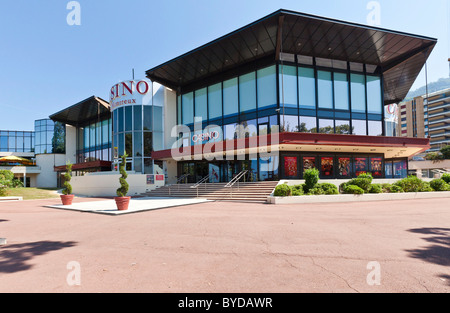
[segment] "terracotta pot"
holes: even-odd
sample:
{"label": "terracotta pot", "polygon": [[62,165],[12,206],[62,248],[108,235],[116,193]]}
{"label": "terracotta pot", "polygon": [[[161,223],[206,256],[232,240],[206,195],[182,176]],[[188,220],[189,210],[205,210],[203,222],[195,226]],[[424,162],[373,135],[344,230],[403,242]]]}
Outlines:
{"label": "terracotta pot", "polygon": [[72,202],[74,198],[74,195],[72,194],[70,195],[60,195],[62,203],[64,204],[62,205],[72,205]]}
{"label": "terracotta pot", "polygon": [[128,210],[128,208],[131,197],[115,197],[114,199],[116,203],[117,207],[119,211],[123,211]]}

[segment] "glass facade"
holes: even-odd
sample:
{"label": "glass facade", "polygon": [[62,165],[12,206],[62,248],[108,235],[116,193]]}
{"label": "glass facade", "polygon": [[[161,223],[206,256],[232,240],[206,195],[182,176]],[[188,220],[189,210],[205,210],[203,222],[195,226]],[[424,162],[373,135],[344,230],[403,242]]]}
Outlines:
{"label": "glass facade", "polygon": [[[288,132],[302,132],[334,134],[379,136],[384,135],[382,84],[380,76],[365,73],[365,67],[362,63],[357,67],[341,62],[338,68],[326,68],[315,65],[288,64],[267,66],[196,90],[181,94],[178,98],[178,124],[187,125],[193,133],[194,116],[203,120],[203,129],[212,124],[218,125],[228,139],[232,138],[230,125],[256,122],[257,135],[262,134],[259,129],[265,130],[264,126],[260,126],[258,118],[273,115],[278,118],[280,130]],[[360,74],[354,70],[361,70]],[[328,63],[318,62],[322,65]],[[200,144],[207,141],[194,143]]]}
{"label": "glass facade", "polygon": [[111,161],[111,131],[112,123],[111,118],[103,121],[93,122],[83,127],[77,128],[77,163],[81,163],[97,161]]}
{"label": "glass facade", "polygon": [[[384,119],[382,84],[381,76],[375,75],[372,70],[368,75],[365,65],[311,58],[312,62],[308,65],[292,62],[262,67],[219,82],[215,81],[207,86],[181,93],[178,97],[177,118],[178,124],[187,126],[194,135],[194,118],[202,118],[202,130],[214,124],[214,131],[221,131],[224,140],[231,140],[242,137],[236,130],[239,123],[255,130],[246,132],[245,137],[268,134],[272,131],[310,133],[374,136],[384,136],[383,117]],[[305,167],[317,167],[323,178],[338,178],[353,177],[358,173],[370,171],[376,172],[370,166],[377,164],[384,168],[384,158],[373,160],[371,155],[364,157],[329,155],[323,155],[296,155],[288,156],[284,159],[278,159],[279,167],[272,167],[275,160],[258,158],[249,166],[256,169],[255,176],[260,180],[269,180],[278,177],[301,177]],[[229,171],[233,172],[228,165],[218,164],[210,167],[220,176],[218,181],[226,181]],[[184,134],[183,146],[205,143],[214,139],[193,142],[189,134]],[[384,175],[383,169],[376,171],[377,175]],[[188,166],[197,166],[195,162]]]}
{"label": "glass facade", "polygon": [[37,154],[64,154],[66,150],[65,143],[65,137],[66,133],[65,124],[53,121],[49,119],[44,119],[40,120],[35,120],[35,143],[34,152]]}
{"label": "glass facade", "polygon": [[[164,98],[162,94],[165,91],[160,87],[153,96],[153,105],[136,105],[119,107],[112,112],[112,121],[113,155],[109,158],[114,161],[114,153],[118,160],[125,153],[128,155],[126,167],[126,171],[133,171],[137,173],[149,174],[153,174],[153,161],[151,154],[153,150],[164,150],[164,141],[163,132],[164,124],[163,112]],[[201,114],[208,114],[208,104],[206,88],[188,93],[178,98],[178,111],[177,115],[183,122],[191,124],[194,122],[194,112]],[[114,170],[118,170],[118,164],[114,163]],[[181,103],[185,104],[182,109]]]}
{"label": "glass facade", "polygon": [[30,153],[34,152],[35,132],[29,131],[0,131],[0,152],[19,152]]}

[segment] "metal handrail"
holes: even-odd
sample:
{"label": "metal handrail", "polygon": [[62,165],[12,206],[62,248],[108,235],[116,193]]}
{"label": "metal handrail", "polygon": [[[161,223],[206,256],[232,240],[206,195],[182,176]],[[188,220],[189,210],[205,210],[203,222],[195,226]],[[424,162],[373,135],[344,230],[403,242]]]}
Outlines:
{"label": "metal handrail", "polygon": [[242,177],[243,176],[248,172],[248,170],[244,170],[242,171],[237,175],[228,183],[223,187],[228,188],[234,187],[233,186],[234,184],[239,181]]}
{"label": "metal handrail", "polygon": [[185,174],[181,176],[177,179],[176,185],[177,184],[178,184],[183,180],[189,176],[191,175],[189,174]]}
{"label": "metal handrail", "polygon": [[189,188],[197,188],[204,183],[205,183],[210,179],[210,175],[208,175],[204,177],[198,182],[194,185]]}

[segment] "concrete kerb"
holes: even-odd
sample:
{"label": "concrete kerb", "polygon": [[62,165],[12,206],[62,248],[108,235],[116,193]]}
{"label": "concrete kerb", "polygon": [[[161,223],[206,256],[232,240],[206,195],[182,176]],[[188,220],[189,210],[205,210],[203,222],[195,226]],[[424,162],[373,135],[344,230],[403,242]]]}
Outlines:
{"label": "concrete kerb", "polygon": [[298,204],[321,203],[353,202],[383,201],[398,200],[430,199],[437,198],[450,198],[450,191],[443,192],[433,192],[411,193],[400,193],[366,194],[358,195],[348,194],[330,195],[302,196],[280,197],[268,196],[267,202],[271,204]]}
{"label": "concrete kerb", "polygon": [[211,200],[196,198],[132,198],[129,205],[129,209],[125,211],[118,211],[114,200],[95,201],[89,202],[74,203],[71,205],[46,205],[45,207],[56,209],[75,211],[116,216],[148,211],[195,204],[207,202]]}
{"label": "concrete kerb", "polygon": [[0,197],[0,203],[3,202],[19,201],[23,201],[23,197],[16,197],[12,196],[14,197]]}

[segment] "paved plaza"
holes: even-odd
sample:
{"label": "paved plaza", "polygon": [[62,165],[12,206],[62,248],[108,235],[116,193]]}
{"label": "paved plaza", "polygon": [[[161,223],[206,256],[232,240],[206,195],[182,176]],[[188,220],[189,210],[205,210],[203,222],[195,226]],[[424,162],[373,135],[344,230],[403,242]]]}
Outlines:
{"label": "paved plaza", "polygon": [[[0,245],[0,292],[200,292],[217,293],[249,292],[290,293],[313,292],[419,292],[450,292],[450,207],[448,198],[433,199],[353,203],[291,204],[276,205],[227,202],[208,202],[140,212],[117,216],[46,207],[60,204],[59,199],[0,203],[0,237],[7,239],[7,245]],[[75,203],[81,206],[85,203],[111,201],[107,199],[76,198]]]}

